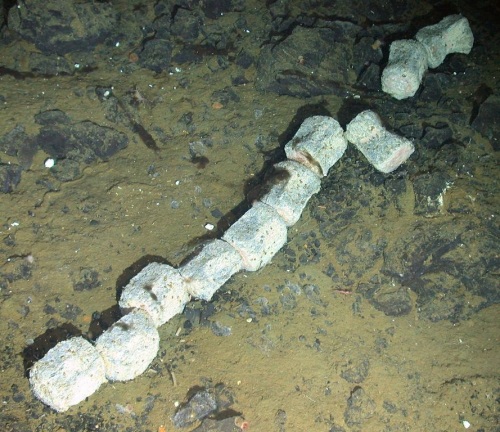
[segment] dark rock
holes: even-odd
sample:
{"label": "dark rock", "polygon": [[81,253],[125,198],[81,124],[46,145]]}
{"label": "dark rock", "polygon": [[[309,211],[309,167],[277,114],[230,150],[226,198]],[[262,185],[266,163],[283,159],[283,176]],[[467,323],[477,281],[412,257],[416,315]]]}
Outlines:
{"label": "dark rock", "polygon": [[214,91],[211,95],[211,101],[214,102],[219,102],[223,105],[226,106],[231,102],[239,102],[240,98],[234,91],[231,87],[226,87],[223,89]]}
{"label": "dark rock", "polygon": [[16,156],[18,150],[22,143],[27,141],[30,137],[25,133],[25,129],[23,125],[18,124],[9,132],[0,138],[0,150],[10,156]]}
{"label": "dark rock", "polygon": [[51,156],[60,159],[66,158],[70,151],[74,149],[77,145],[77,143],[73,143],[70,135],[66,129],[55,126],[48,127],[42,127],[36,138],[37,144],[47,153]]}
{"label": "dark rock", "polygon": [[11,247],[16,246],[15,236],[11,234],[10,234],[3,238],[3,242],[6,246]]}
{"label": "dark rock", "polygon": [[201,7],[206,16],[211,19],[217,19],[222,15],[229,12],[236,11],[242,11],[243,9],[244,1],[240,0],[205,0],[201,3]]}
{"label": "dark rock", "polygon": [[29,169],[32,165],[33,159],[38,150],[38,148],[33,138],[29,137],[26,141],[20,143],[17,153],[17,158],[19,163],[22,167],[25,170]]}
{"label": "dark rock", "polygon": [[[450,143],[441,148],[436,156],[437,161],[436,164],[442,171],[448,173],[445,175],[450,182],[452,182],[454,177],[458,174],[474,175],[477,168],[474,158],[467,150],[464,145],[465,138],[461,138],[458,140]],[[473,138],[469,138],[467,145],[472,147],[474,143]]]}
{"label": "dark rock", "polygon": [[317,285],[309,284],[308,284],[303,287],[304,294],[305,292],[306,297],[310,302],[319,306],[326,306],[326,302],[323,301],[321,295],[320,289]]}
{"label": "dark rock", "polygon": [[69,124],[71,120],[67,114],[60,110],[54,109],[55,110],[50,110],[39,113],[34,116],[35,122],[40,125],[44,126],[60,124]]}
{"label": "dark rock", "polygon": [[179,50],[172,58],[172,62],[179,64],[192,63],[197,63],[201,62],[203,58],[203,54],[197,49],[193,46],[186,46]]}
{"label": "dark rock", "polygon": [[274,417],[274,423],[277,428],[277,432],[284,432],[286,429],[287,415],[286,411],[282,409],[278,409]]}
{"label": "dark rock", "polygon": [[224,325],[218,322],[211,322],[210,324],[210,328],[212,331],[216,336],[225,337],[229,336],[233,333],[231,327],[227,326]]}
{"label": "dark rock", "polygon": [[62,317],[67,320],[75,321],[82,312],[81,308],[75,305],[70,304],[66,304],[64,309],[60,313],[61,317]]}
{"label": "dark rock", "polygon": [[370,64],[374,64],[378,65],[381,61],[383,57],[382,51],[379,44],[376,44],[375,38],[369,37],[362,37],[353,47],[353,65],[355,70],[358,75]]}
{"label": "dark rock", "polygon": [[2,29],[3,28],[5,24],[5,20],[6,10],[4,5],[4,1],[1,2],[0,13],[0,29]]}
{"label": "dark rock", "polygon": [[401,17],[407,13],[412,13],[413,8],[419,10],[421,7],[418,2],[403,2],[399,0],[389,0],[383,3],[383,4],[375,2],[368,2],[361,0],[357,0],[348,3],[352,10],[356,11],[356,15],[360,14],[373,22],[396,22],[401,19]]}
{"label": "dark rock", "polygon": [[359,86],[367,90],[373,91],[377,91],[381,90],[381,80],[380,78],[381,74],[380,67],[376,64],[370,63],[360,74],[357,82],[357,86]]}
{"label": "dark rock", "polygon": [[182,405],[172,418],[174,426],[178,428],[182,427],[186,427],[198,421],[203,419],[212,413],[216,411],[218,407],[215,395],[213,393],[203,389],[194,394],[186,404]]}
{"label": "dark rock", "polygon": [[399,127],[398,130],[404,137],[408,138],[419,139],[422,137],[423,131],[421,125],[413,123],[409,123]]}
{"label": "dark rock", "polygon": [[258,60],[258,77],[256,83],[257,88],[262,91],[267,91],[299,97],[308,97],[325,94],[346,95],[345,84],[354,84],[357,76],[351,66],[353,58],[352,51],[353,40],[351,36],[355,35],[358,30],[357,26],[351,24],[347,27],[344,23],[332,28],[314,28],[296,27],[290,35],[274,45],[270,44],[263,47]]}
{"label": "dark rock", "polygon": [[80,272],[80,277],[79,281],[74,284],[73,288],[77,291],[91,290],[101,286],[102,283],[99,279],[99,274],[96,270],[89,268],[82,268]]}
{"label": "dark rock", "polygon": [[83,121],[73,126],[71,131],[74,137],[75,141],[79,141],[80,145],[90,149],[92,153],[102,160],[106,160],[120,150],[126,147],[128,143],[128,139],[126,135],[111,128],[105,127],[89,121]]}
{"label": "dark rock", "polygon": [[[172,16],[176,9],[170,10],[171,8],[169,6],[169,13],[165,13],[161,12],[162,13],[157,14],[157,17],[152,24],[151,32],[154,33],[154,39],[169,39],[172,33],[171,27],[172,25]],[[147,37],[148,40],[152,37]],[[180,28],[176,31],[180,31]],[[179,11],[183,9],[179,9]]]}
{"label": "dark rock", "polygon": [[33,72],[45,76],[70,75],[74,72],[73,68],[65,58],[55,54],[47,54],[32,52],[29,57],[29,69]]}
{"label": "dark rock", "polygon": [[358,384],[364,381],[368,375],[370,366],[369,360],[366,358],[356,363],[350,362],[342,368],[341,377],[350,383],[354,383]]}
{"label": "dark rock", "polygon": [[237,56],[235,62],[236,64],[244,69],[247,69],[254,63],[254,59],[252,55],[243,49]]}
{"label": "dark rock", "polygon": [[442,147],[446,143],[450,142],[453,136],[453,132],[448,124],[443,122],[440,122],[433,126],[430,125],[424,128],[424,134],[421,141],[427,148],[438,149]]}
{"label": "dark rock", "polygon": [[[463,109],[463,103],[462,98],[457,97],[453,95],[454,96],[443,96],[438,102],[437,106],[442,109],[449,113],[450,118],[458,113],[460,113]],[[428,109],[424,108],[423,111],[429,113]],[[447,88],[447,91],[450,92],[450,88]],[[467,117],[463,113],[464,118]],[[457,91],[460,89],[456,89]]]}
{"label": "dark rock", "polygon": [[419,99],[423,102],[432,102],[436,103],[442,98],[443,94],[443,88],[447,87],[449,83],[449,78],[443,74],[435,73],[429,73],[424,75],[422,82],[422,88],[419,94]]}
{"label": "dark rock", "polygon": [[203,42],[202,49],[206,55],[210,55],[214,54],[218,52],[222,54],[226,54],[231,46],[231,34],[227,31],[227,27],[222,26],[217,23],[213,23],[205,25],[204,30],[204,38]]}
{"label": "dark rock", "polygon": [[297,306],[297,299],[295,294],[291,292],[283,291],[280,294],[279,300],[282,306],[285,310],[292,310],[296,308]]}
{"label": "dark rock", "polygon": [[[471,221],[441,222],[429,218],[427,223],[418,224],[385,250],[382,273],[400,282],[403,287],[408,287],[417,294],[416,309],[419,317],[433,321],[446,319],[454,322],[467,318],[472,314],[490,305],[500,303],[500,294],[498,282],[490,270],[499,264],[498,228],[485,219],[475,223]],[[475,250],[472,254],[470,246]]]}
{"label": "dark rock", "polygon": [[347,407],[344,413],[344,419],[346,424],[350,427],[361,427],[365,421],[374,415],[376,406],[375,402],[369,397],[361,387],[355,387],[347,401]]}
{"label": "dark rock", "polygon": [[475,120],[478,115],[480,107],[494,92],[492,88],[484,83],[481,83],[475,90],[470,97],[473,104],[472,110],[470,114],[469,125]]}
{"label": "dark rock", "polygon": [[19,183],[21,179],[22,167],[18,165],[14,164],[4,164],[0,163],[0,192],[4,193],[8,193],[12,192]]}
{"label": "dark rock", "polygon": [[336,425],[335,425],[331,427],[328,432],[346,432],[346,431],[343,427]]}
{"label": "dark rock", "polygon": [[437,172],[439,173],[427,174],[423,174],[417,177],[413,181],[413,187],[415,198],[415,204],[414,213],[417,215],[431,216],[439,214],[442,210],[444,199],[444,194],[447,188],[453,183],[453,179],[443,172]]}
{"label": "dark rock", "polygon": [[248,79],[247,79],[242,75],[238,75],[240,76],[233,77],[231,80],[231,84],[234,86],[238,86],[245,85],[249,83]]}
{"label": "dark rock", "polygon": [[468,59],[466,55],[458,53],[454,53],[445,59],[443,66],[448,70],[455,75],[459,77],[463,77],[464,81],[470,84],[476,80],[477,76],[475,76],[474,68],[468,68]]}
{"label": "dark rock", "polygon": [[277,34],[287,32],[296,22],[295,17],[290,16],[290,6],[289,2],[285,1],[276,1],[269,4],[269,12],[272,18],[272,31]]}
{"label": "dark rock", "polygon": [[[69,159],[63,159],[58,161],[50,170],[51,174],[60,181],[65,182],[72,181],[78,179],[82,175],[82,171],[80,168],[80,163],[75,160]],[[51,190],[53,189],[49,184],[47,189]]]}
{"label": "dark rock", "polygon": [[500,110],[500,97],[496,95],[490,95],[480,106],[477,115],[472,119],[471,124],[472,127],[484,136],[489,139],[495,151],[500,150],[500,120],[499,116]]}
{"label": "dark rock", "polygon": [[19,164],[23,169],[27,169],[32,165],[33,158],[37,151],[37,146],[33,138],[27,135],[25,132],[24,126],[20,125],[16,125],[12,130],[0,138],[0,150],[11,156],[17,156]]}
{"label": "dark rock", "polygon": [[244,424],[244,420],[239,416],[223,417],[214,419],[209,418],[205,418],[199,426],[192,430],[192,432],[233,432],[237,430],[244,430],[243,427],[238,428],[235,424]]}
{"label": "dark rock", "polygon": [[199,36],[200,32],[203,22],[201,18],[193,11],[188,10],[179,8],[173,17],[173,21],[170,27],[171,34],[177,37],[184,42],[191,42],[195,40]]}
{"label": "dark rock", "polygon": [[56,313],[57,311],[57,309],[51,305],[47,304],[46,304],[43,309],[43,311],[45,314],[52,315]]}
{"label": "dark rock", "polygon": [[190,327],[197,326],[200,324],[201,320],[201,315],[202,311],[198,308],[192,307],[189,303],[184,310],[183,314],[185,315],[186,321],[186,322],[190,323]]}
{"label": "dark rock", "polygon": [[126,147],[128,143],[128,139],[126,135],[111,128],[101,126],[89,121],[85,121],[69,125],[67,115],[57,110],[37,115],[37,122],[44,124],[34,139],[38,146],[51,156],[58,160],[57,164],[50,170],[60,181],[71,181],[80,175],[79,163],[89,164],[97,159],[106,160],[118,151]]}
{"label": "dark rock", "polygon": [[84,3],[68,0],[64,1],[52,0],[25,0],[20,7],[12,7],[9,12],[8,19],[8,25],[9,29],[16,32],[23,38],[30,42],[34,43],[37,48],[44,53],[52,53],[63,55],[72,51],[91,51],[99,43],[103,42],[111,33],[118,23],[118,16],[110,2],[92,2]]}
{"label": "dark rock", "polygon": [[164,70],[167,70],[171,63],[172,49],[172,45],[170,41],[163,39],[153,39],[145,42],[142,50],[139,56],[139,64],[144,67],[158,73]]}
{"label": "dark rock", "polygon": [[385,285],[375,291],[369,301],[376,309],[381,311],[388,316],[400,316],[407,315],[412,309],[412,304],[410,296],[407,289],[403,287],[396,287],[389,285]]}
{"label": "dark rock", "polygon": [[24,401],[25,399],[25,398],[24,394],[20,391],[18,386],[15,384],[11,386],[12,398],[14,401],[18,403]]}
{"label": "dark rock", "polygon": [[385,400],[383,403],[383,407],[387,412],[391,414],[394,414],[398,411],[397,406],[389,401]]}

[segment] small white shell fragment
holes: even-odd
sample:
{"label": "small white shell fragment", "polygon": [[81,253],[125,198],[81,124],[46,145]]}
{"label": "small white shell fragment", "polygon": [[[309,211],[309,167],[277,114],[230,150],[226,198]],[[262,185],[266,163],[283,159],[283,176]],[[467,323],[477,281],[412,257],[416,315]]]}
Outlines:
{"label": "small white shell fragment", "polygon": [[212,230],[216,227],[214,225],[210,223],[206,223],[204,226],[204,228],[208,230],[209,231],[214,231]]}
{"label": "small white shell fragment", "polygon": [[471,428],[469,427],[471,426],[470,422],[469,422],[465,420],[464,419],[462,423],[465,429]]}
{"label": "small white shell fragment", "polygon": [[97,339],[95,348],[100,353],[105,365],[105,373],[108,380],[115,381],[125,381],[130,380],[143,373],[155,357],[159,348],[159,335],[155,325],[151,317],[144,310],[136,309],[123,317],[107,330]]}
{"label": "small white shell fragment", "polygon": [[192,296],[207,301],[211,299],[213,295],[232,275],[240,271],[242,264],[242,259],[240,255],[231,245],[224,241],[220,240],[213,240],[204,246],[201,252],[179,269],[180,273],[185,279],[188,293]]}
{"label": "small white shell fragment", "polygon": [[329,170],[342,156],[347,146],[347,142],[343,135],[343,130],[339,123],[333,118],[326,116],[313,116],[305,119],[292,139],[285,146],[285,152],[288,159],[296,161],[307,167],[319,176],[326,176]]}
{"label": "small white shell fragment", "polygon": [[46,160],[45,158],[44,164],[45,168],[52,168],[55,164],[55,159],[51,158],[47,158]]}
{"label": "small white shell fragment", "polygon": [[355,145],[366,158],[375,168],[384,173],[392,172],[408,159],[414,150],[413,144],[407,139],[399,136],[388,131],[384,128],[378,115],[372,111],[366,110],[357,115],[347,126],[345,135],[348,141]]}
{"label": "small white shell fragment", "polygon": [[29,380],[33,394],[46,405],[59,412],[64,412],[70,407],[77,404],[95,392],[102,383],[106,382],[104,361],[94,346],[80,336],[59,343],[53,348],[31,368]]}
{"label": "small white shell fragment", "polygon": [[447,55],[453,53],[458,53],[469,54],[473,46],[474,41],[474,37],[467,18],[457,14],[448,16],[442,19],[439,23],[425,27],[418,31],[415,37],[426,48],[428,56],[428,66],[431,68],[436,68],[442,63]]}
{"label": "small white shell fragment", "polygon": [[288,174],[280,181],[272,186],[270,190],[258,200],[274,208],[283,219],[287,226],[292,226],[298,221],[307,203],[311,196],[320,190],[321,183],[319,178],[315,173],[298,162],[288,160],[274,165],[276,172],[284,171]]}
{"label": "small white shell fragment", "polygon": [[144,268],[135,276],[130,281],[123,290],[118,304],[124,313],[135,308],[143,309],[151,316],[156,326],[159,327],[177,314],[182,312],[190,297],[187,292],[184,280],[178,270],[166,264],[155,263],[151,263]]}
{"label": "small white shell fragment", "polygon": [[287,237],[287,228],[285,222],[273,208],[261,202],[257,201],[251,209],[250,209],[237,221],[227,230],[222,239],[227,242],[239,252],[243,260],[242,269],[250,271],[255,271],[265,266],[282,246],[286,243]]}

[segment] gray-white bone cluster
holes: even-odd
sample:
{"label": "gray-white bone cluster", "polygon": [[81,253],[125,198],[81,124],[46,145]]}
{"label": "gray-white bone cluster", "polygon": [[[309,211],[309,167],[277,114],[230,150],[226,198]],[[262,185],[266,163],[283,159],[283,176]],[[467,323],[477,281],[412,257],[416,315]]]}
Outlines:
{"label": "gray-white bone cluster", "polygon": [[382,74],[382,90],[399,100],[413,96],[419,88],[424,74],[428,68],[436,68],[442,63],[447,55],[453,53],[469,54],[473,46],[474,38],[467,19],[460,15],[451,15],[446,17],[437,24],[425,27],[419,30],[415,36],[415,39],[395,41],[391,43],[388,63]]}
{"label": "gray-white bone cluster", "polygon": [[206,244],[198,255],[178,269],[166,264],[150,263],[125,285],[118,304],[125,315],[92,343],[79,336],[59,343],[34,365],[30,372],[30,385],[36,397],[56,411],[63,412],[92,394],[106,381],[126,381],[135,378],[146,370],[157,354],[160,340],[157,328],[182,311],[192,297],[209,301],[216,291],[234,274],[242,270],[256,271],[265,266],[287,241],[287,228],[296,223],[310,198],[320,190],[321,179],[342,156],[349,141],[357,147],[375,168],[385,173],[391,172],[407,160],[414,150],[412,142],[386,130],[377,114],[365,110],[348,123],[346,133],[335,119],[327,116],[313,116],[305,120],[291,141],[285,145],[286,160],[275,165],[275,169],[288,173],[284,179],[276,183],[237,221],[221,237]]}

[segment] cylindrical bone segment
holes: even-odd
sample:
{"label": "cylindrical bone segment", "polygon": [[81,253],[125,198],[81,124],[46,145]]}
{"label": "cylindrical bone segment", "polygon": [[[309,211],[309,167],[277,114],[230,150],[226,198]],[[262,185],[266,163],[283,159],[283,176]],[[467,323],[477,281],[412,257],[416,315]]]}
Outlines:
{"label": "cylindrical bone segment", "polygon": [[80,336],[59,343],[53,348],[41,359],[34,364],[30,371],[30,384],[34,395],[44,403],[59,412],[64,412],[70,407],[77,404],[92,394],[106,381],[104,361],[94,346]]}
{"label": "cylindrical bone segment", "polygon": [[206,301],[210,300],[215,292],[234,274],[241,270],[242,264],[242,258],[239,252],[228,243],[222,240],[213,240],[205,245],[198,255],[197,255],[178,270],[185,279],[187,291],[192,296]]}
{"label": "cylindrical bone segment", "polygon": [[336,120],[327,116],[313,116],[305,119],[293,138],[285,146],[285,152],[288,159],[297,161],[309,168],[320,176],[326,176],[329,170],[342,156],[347,146],[347,143],[344,137],[342,128]]}
{"label": "cylindrical bone segment", "polygon": [[399,136],[388,131],[384,128],[378,115],[372,111],[366,110],[359,114],[347,125],[345,135],[347,140],[356,146],[367,159],[375,168],[384,173],[392,172],[408,159],[414,150],[413,144],[407,139]]}
{"label": "cylindrical bone segment", "polygon": [[418,31],[415,37],[417,41],[423,44],[427,52],[428,64],[429,68],[436,68],[442,63],[447,55],[453,53],[458,53],[469,54],[472,48],[474,41],[474,37],[467,18],[460,15],[450,15],[441,20],[439,23],[425,27]]}
{"label": "cylindrical bone segment", "polygon": [[261,202],[255,202],[253,207],[249,210],[227,230],[222,239],[227,242],[239,252],[242,258],[242,269],[250,271],[255,271],[265,266],[282,246],[286,243],[287,235],[287,228],[285,222],[273,208]]}
{"label": "cylindrical bone segment", "polygon": [[320,190],[321,183],[318,176],[299,162],[287,160],[274,165],[276,181],[267,193],[260,198],[260,201],[274,208],[283,219],[287,226],[293,226],[299,219],[302,212],[311,196]]}
{"label": "cylindrical bone segment", "polygon": [[399,100],[413,96],[419,88],[423,75],[427,69],[427,51],[423,44],[414,40],[398,40],[391,43],[388,63],[382,74],[381,83],[382,81],[382,90]]}
{"label": "cylindrical bone segment", "polygon": [[151,316],[156,326],[159,327],[177,314],[182,312],[189,299],[184,280],[179,271],[166,264],[155,263],[151,263],[144,268],[135,276],[130,281],[124,288],[119,301],[119,305],[123,312],[126,313],[135,308],[143,309]]}
{"label": "cylindrical bone segment", "polygon": [[112,381],[125,381],[130,380],[143,373],[157,354],[159,347],[159,335],[155,323],[148,313],[139,309],[135,309],[115,323],[98,338],[95,346],[104,361],[106,378]]}

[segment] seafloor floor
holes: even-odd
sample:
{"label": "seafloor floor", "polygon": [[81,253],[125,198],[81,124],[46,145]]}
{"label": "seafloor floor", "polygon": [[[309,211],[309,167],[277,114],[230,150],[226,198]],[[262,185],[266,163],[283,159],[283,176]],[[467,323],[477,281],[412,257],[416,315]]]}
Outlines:
{"label": "seafloor floor", "polygon": [[[442,68],[428,74],[424,92],[409,100],[396,102],[376,89],[373,76],[343,87],[336,82],[334,91],[301,95],[301,78],[278,94],[255,86],[265,67],[259,50],[271,39],[271,18],[281,17],[282,28],[274,28],[275,35],[290,36],[293,28],[315,28],[319,21],[363,22],[340,1],[329,16],[326,2],[251,2],[232,7],[218,19],[205,17],[208,38],[223,40],[229,27],[236,42],[198,52],[193,61],[173,62],[158,74],[131,54],[135,46],[100,44],[85,56],[92,68],[69,74],[52,75],[29,69],[26,58],[37,49],[5,28],[0,49],[0,134],[2,167],[21,166],[2,178],[0,243],[1,431],[156,431],[162,425],[173,431],[171,418],[193,389],[201,387],[230,394],[230,412],[244,417],[254,431],[462,431],[468,423],[473,431],[499,431],[499,275],[498,117],[489,117],[493,137],[469,125],[488,96],[498,97],[499,43],[490,7],[479,4],[429,2],[405,9],[406,16],[389,18],[385,23],[413,22],[409,32],[449,13],[461,12],[469,18],[477,42],[469,55],[450,56]],[[337,117],[343,126],[365,106],[380,112],[389,128],[412,138],[417,150],[404,166],[390,175],[379,174],[351,147],[323,181],[321,192],[310,201],[299,222],[289,230],[289,242],[262,271],[236,274],[209,304],[191,303],[187,311],[160,328],[161,350],[147,372],[131,382],[106,384],[87,400],[59,415],[33,397],[27,377],[30,365],[55,341],[80,333],[92,338],[117,317],[117,291],[148,261],[161,260],[177,266],[206,234],[206,222],[222,228],[237,216],[246,195],[260,180],[271,164],[282,157],[280,150],[306,116],[321,113]],[[71,127],[86,121],[111,128],[129,141],[101,158],[78,147],[61,158],[59,171],[46,169],[44,162],[54,148],[41,143],[40,130],[52,120],[38,114],[53,110]],[[123,28],[134,28],[140,45],[141,27],[154,20],[155,10],[145,2],[112,2],[122,14]],[[15,127],[30,144],[19,151],[11,147]],[[216,421],[197,430],[233,430]],[[197,10],[203,2],[180,2],[183,11]],[[131,118],[149,132],[145,137],[127,123]],[[293,61],[307,68],[310,51]],[[387,57],[388,43],[376,38],[383,57]],[[102,95],[108,88],[116,97],[114,106]],[[373,20],[361,26],[381,26],[389,34],[391,28]],[[241,50],[253,61],[239,62]]]}

